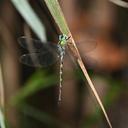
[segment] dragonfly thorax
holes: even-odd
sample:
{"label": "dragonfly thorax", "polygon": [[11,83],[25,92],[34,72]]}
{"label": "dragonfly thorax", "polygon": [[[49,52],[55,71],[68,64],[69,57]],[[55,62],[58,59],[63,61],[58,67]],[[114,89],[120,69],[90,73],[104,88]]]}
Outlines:
{"label": "dragonfly thorax", "polygon": [[64,34],[60,35],[59,36],[59,43],[61,46],[65,46],[67,44],[67,40],[70,38],[66,35]]}

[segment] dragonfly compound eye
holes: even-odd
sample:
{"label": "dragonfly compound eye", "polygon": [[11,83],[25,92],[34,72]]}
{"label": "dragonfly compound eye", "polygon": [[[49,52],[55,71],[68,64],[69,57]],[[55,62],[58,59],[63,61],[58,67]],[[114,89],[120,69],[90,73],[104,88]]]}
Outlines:
{"label": "dragonfly compound eye", "polygon": [[59,35],[59,41],[66,41],[69,37],[67,35],[63,34],[61,35]]}

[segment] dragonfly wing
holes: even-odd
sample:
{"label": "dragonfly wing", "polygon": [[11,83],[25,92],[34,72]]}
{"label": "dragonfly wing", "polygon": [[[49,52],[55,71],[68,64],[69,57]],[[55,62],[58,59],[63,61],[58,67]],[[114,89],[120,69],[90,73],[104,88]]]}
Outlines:
{"label": "dragonfly wing", "polygon": [[88,39],[86,40],[79,41],[77,42],[76,40],[76,44],[81,54],[89,52],[95,49],[97,45],[97,41],[92,39]]}
{"label": "dragonfly wing", "polygon": [[94,69],[94,68],[98,67],[98,61],[95,59],[89,56],[82,56],[82,59],[85,65],[88,69]]}
{"label": "dragonfly wing", "polygon": [[59,56],[55,51],[54,54],[50,52],[46,52],[44,53],[37,53],[25,54],[20,57],[20,62],[21,62],[26,65],[34,67],[46,67],[53,64],[59,59]]}
{"label": "dragonfly wing", "polygon": [[24,36],[23,36],[19,38],[18,37],[18,41],[21,47],[23,47],[23,48],[28,50],[30,53],[39,52],[45,53],[45,52],[49,51],[49,49],[54,51],[58,51],[56,50],[58,49],[56,44],[48,42],[41,42],[40,40],[36,40],[31,38],[28,38]]}
{"label": "dragonfly wing", "polygon": [[[90,69],[94,68],[97,64],[97,60],[95,60],[95,59],[88,56],[86,56],[90,54],[88,52],[92,51],[96,48],[97,44],[97,41],[92,39],[88,39],[86,40],[82,40],[78,42],[76,40],[76,45],[79,51],[83,61],[84,61],[86,66]],[[65,51],[70,55],[70,52],[69,54],[68,50]],[[74,59],[73,60],[74,62]]]}
{"label": "dragonfly wing", "polygon": [[[93,68],[98,67],[98,61],[95,59],[89,56],[85,55],[81,55],[83,61],[87,69],[95,69]],[[77,67],[77,64],[75,58],[72,56],[68,50],[66,50],[66,57],[70,58],[74,65]]]}

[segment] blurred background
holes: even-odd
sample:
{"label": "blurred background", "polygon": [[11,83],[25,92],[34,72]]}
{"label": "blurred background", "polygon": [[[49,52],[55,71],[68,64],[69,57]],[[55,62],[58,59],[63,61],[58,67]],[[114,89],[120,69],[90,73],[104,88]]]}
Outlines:
{"label": "blurred background", "polygon": [[[27,52],[18,44],[18,38],[24,35],[27,36],[44,41],[48,40],[55,43],[58,41],[59,30],[48,10],[43,0],[36,0],[38,1],[30,0],[26,1],[18,0],[0,0],[0,109],[1,111],[0,116],[1,128],[5,128],[2,125],[3,120],[2,116],[5,115],[6,127],[19,128],[75,128],[108,128],[108,125],[103,114],[92,93],[81,71],[77,65],[73,63],[71,57],[65,57],[64,66],[62,97],[61,106],[57,104],[58,100],[59,70],[59,63],[57,63],[52,66],[44,68],[38,68],[30,67],[19,62],[19,57]],[[114,128],[128,128],[128,100],[127,102],[128,94],[128,58],[127,53],[128,43],[128,29],[127,25],[128,21],[128,12],[127,1],[119,0],[115,1],[103,0],[59,0],[59,2],[71,32],[76,40],[80,41],[84,41],[84,44],[78,43],[81,55],[86,67],[98,93],[105,107],[111,122]],[[86,39],[90,44],[89,48],[86,53]]]}

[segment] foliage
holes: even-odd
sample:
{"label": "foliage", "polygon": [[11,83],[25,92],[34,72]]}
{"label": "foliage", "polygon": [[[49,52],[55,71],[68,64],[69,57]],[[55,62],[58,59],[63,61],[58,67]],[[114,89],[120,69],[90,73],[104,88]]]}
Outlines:
{"label": "foliage", "polygon": [[32,95],[38,91],[42,89],[48,88],[48,87],[52,86],[57,83],[57,77],[56,79],[55,75],[49,75],[45,72],[44,72],[41,70],[38,71],[31,76],[27,81],[24,86],[25,87],[22,87],[15,97],[13,97],[11,102],[14,104],[18,104],[23,102],[22,101],[26,100],[24,99],[26,98],[31,95]]}

